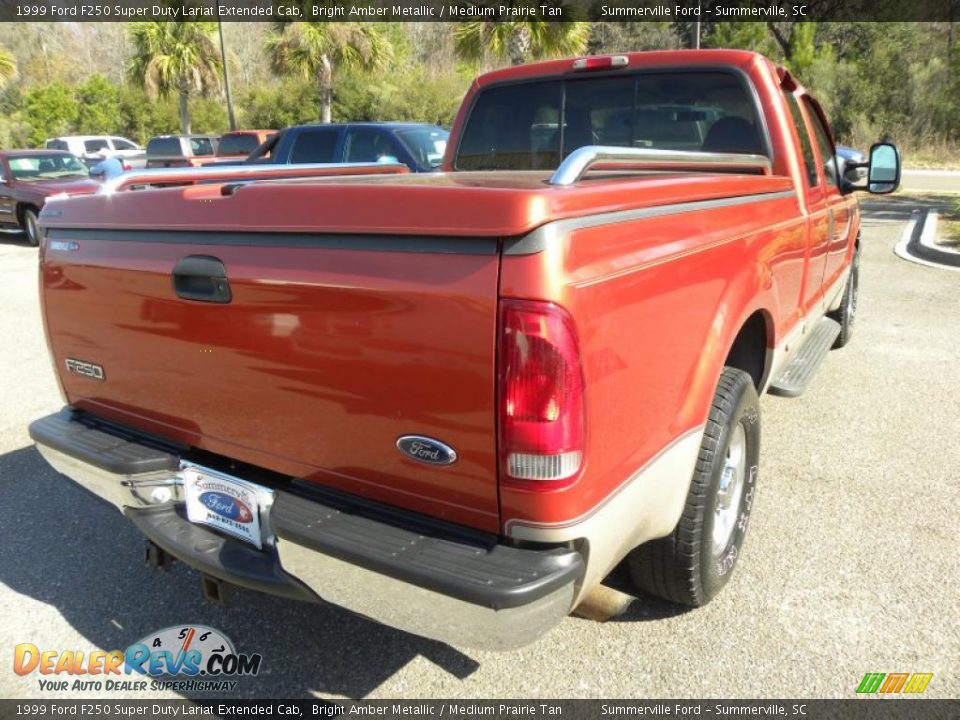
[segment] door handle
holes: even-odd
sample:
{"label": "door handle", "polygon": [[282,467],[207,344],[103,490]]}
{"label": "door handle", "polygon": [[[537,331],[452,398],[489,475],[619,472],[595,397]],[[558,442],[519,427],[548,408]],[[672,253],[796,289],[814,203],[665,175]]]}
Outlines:
{"label": "door handle", "polygon": [[192,255],[183,258],[177,262],[172,272],[173,287],[177,296],[185,299],[223,304],[231,302],[232,294],[224,264],[217,257],[198,255]]}

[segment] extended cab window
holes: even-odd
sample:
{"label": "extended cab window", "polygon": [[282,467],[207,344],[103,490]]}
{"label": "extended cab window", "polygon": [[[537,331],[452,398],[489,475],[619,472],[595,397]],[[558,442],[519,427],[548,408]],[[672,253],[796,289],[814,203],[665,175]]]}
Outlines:
{"label": "extended cab window", "polygon": [[796,98],[790,93],[784,91],[784,96],[790,112],[799,139],[806,176],[810,187],[816,187],[819,183],[818,173],[809,134]]}
{"label": "extended cab window", "polygon": [[300,132],[295,139],[290,158],[290,163],[326,163],[335,162],[334,153],[338,137],[338,130],[313,130]]}
{"label": "extended cab window", "polygon": [[826,129],[823,125],[819,114],[809,99],[805,97],[804,104],[812,126],[819,151],[827,183],[835,187],[838,187],[835,152],[833,144]]}
{"label": "extended cab window", "polygon": [[478,95],[464,129],[454,166],[462,170],[555,168],[571,151],[586,145],[609,145],[627,147],[745,153],[768,155],[754,100],[737,76],[724,72],[687,71],[604,77],[577,77],[564,80],[535,81],[489,88]]}
{"label": "extended cab window", "polygon": [[344,155],[344,162],[376,162],[397,161],[398,151],[390,137],[378,131],[369,129],[355,129],[348,132],[345,144]]}

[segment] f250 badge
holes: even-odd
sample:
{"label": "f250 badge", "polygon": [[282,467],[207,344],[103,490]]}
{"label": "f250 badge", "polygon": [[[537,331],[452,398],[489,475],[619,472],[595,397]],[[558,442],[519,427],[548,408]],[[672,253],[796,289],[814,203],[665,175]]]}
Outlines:
{"label": "f250 badge", "polygon": [[455,450],[449,446],[435,439],[416,435],[407,435],[399,437],[396,444],[399,451],[411,459],[430,465],[449,465],[456,462],[458,456]]}
{"label": "f250 badge", "polygon": [[66,367],[69,372],[84,376],[96,380],[101,381],[105,381],[105,375],[102,366],[95,364],[71,358],[66,358],[65,363]]}

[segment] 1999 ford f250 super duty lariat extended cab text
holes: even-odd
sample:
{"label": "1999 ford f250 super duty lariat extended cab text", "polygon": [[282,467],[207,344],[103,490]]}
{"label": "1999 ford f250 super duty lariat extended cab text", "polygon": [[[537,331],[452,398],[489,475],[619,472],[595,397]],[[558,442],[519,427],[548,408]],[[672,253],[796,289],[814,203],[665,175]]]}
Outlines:
{"label": "1999 ford f250 super duty lariat extended cab text", "polygon": [[[625,557],[638,589],[685,605],[702,606],[725,585],[740,557],[757,484],[760,435],[759,393],[799,394],[827,350],[849,341],[856,309],[860,213],[821,107],[790,74],[759,55],[738,51],[677,51],[553,61],[484,74],[470,88],[454,125],[441,174],[414,175],[387,168],[300,169],[294,179],[213,169],[135,174],[94,196],[49,202],[43,212],[42,303],[50,350],[68,407],[31,425],[31,435],[51,465],[117,507],[145,535],[155,564],[175,557],[201,572],[209,594],[228,583],[294,598],[330,601],[384,623],[461,646],[506,649],[529,643],[561,621]],[[864,190],[891,193],[899,182],[899,157],[893,145],[873,146]]]}

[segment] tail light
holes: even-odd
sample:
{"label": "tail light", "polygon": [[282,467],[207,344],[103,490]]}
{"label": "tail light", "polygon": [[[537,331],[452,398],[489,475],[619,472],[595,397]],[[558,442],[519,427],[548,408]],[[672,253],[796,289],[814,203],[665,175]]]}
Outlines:
{"label": "tail light", "polygon": [[573,63],[572,70],[577,71],[582,71],[605,70],[628,67],[629,59],[626,55],[616,55],[614,56],[592,56],[576,59]]}
{"label": "tail light", "polygon": [[504,476],[511,480],[544,482],[573,481],[582,465],[585,432],[583,375],[574,325],[569,315],[558,306],[542,302],[503,300],[500,306],[501,333],[499,348],[499,383],[500,449]]}
{"label": "tail light", "polygon": [[123,171],[129,171],[132,169],[132,165],[127,161],[122,159],[121,163],[121,167]]}

